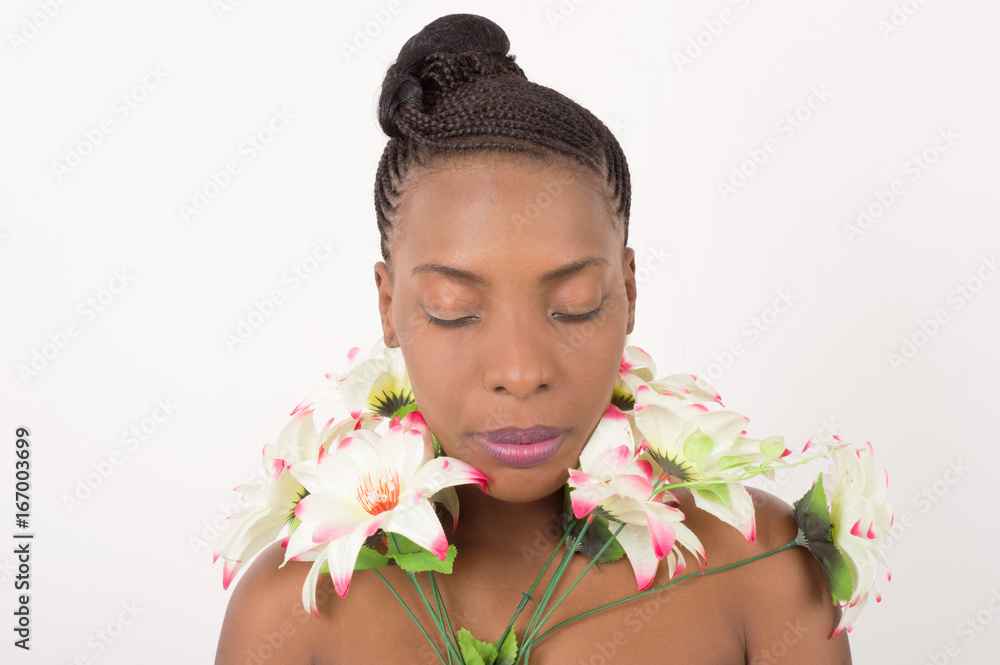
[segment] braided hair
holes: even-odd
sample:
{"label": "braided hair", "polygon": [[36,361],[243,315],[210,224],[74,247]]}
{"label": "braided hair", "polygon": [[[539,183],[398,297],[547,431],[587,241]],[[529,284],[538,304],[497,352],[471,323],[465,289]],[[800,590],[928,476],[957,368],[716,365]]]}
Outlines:
{"label": "braided hair", "polygon": [[618,215],[627,245],[631,189],[626,157],[612,133],[596,116],[567,97],[547,87],[529,81],[513,55],[507,55],[511,43],[503,29],[491,20],[473,14],[451,14],[432,21],[404,44],[395,63],[390,66],[383,81],[378,108],[379,125],[389,138],[378,165],[374,189],[376,213],[383,259],[389,265],[389,235],[407,174],[414,164],[425,165],[430,156],[510,151],[548,160],[560,155],[592,172],[604,183],[612,210]]}

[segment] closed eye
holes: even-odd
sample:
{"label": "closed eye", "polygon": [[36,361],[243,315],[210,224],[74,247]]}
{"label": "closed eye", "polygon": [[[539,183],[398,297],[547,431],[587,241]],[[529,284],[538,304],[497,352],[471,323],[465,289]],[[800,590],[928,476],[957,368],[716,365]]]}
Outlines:
{"label": "closed eye", "polygon": [[552,316],[566,322],[580,322],[592,319],[596,317],[601,311],[606,298],[601,300],[601,304],[595,309],[589,312],[579,314],[553,313]]}
{"label": "closed eye", "polygon": [[[602,310],[604,302],[603,298],[601,304],[595,309],[585,313],[577,314],[555,312],[551,315],[560,321],[572,323],[586,321],[596,318]],[[443,327],[459,327],[476,321],[479,317],[473,315],[462,317],[455,319],[443,319],[432,316],[424,310],[425,315],[429,323]]]}
{"label": "closed eye", "polygon": [[430,323],[444,327],[457,327],[469,323],[478,318],[475,316],[468,316],[450,320],[448,319],[441,319],[430,315],[425,312],[427,318]]}

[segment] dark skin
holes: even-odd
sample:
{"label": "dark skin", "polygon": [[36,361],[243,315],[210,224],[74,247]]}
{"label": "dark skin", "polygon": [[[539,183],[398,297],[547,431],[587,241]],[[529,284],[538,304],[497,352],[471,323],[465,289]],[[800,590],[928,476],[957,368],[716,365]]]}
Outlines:
{"label": "dark skin", "polygon": [[[445,453],[476,466],[491,479],[484,494],[478,486],[458,487],[462,516],[449,538],[459,551],[452,574],[437,577],[453,622],[485,641],[496,641],[560,537],[552,519],[562,511],[562,486],[607,406],[626,337],[633,329],[636,297],[634,250],[622,245],[622,232],[595,177],[558,160],[547,162],[512,156],[453,157],[416,172],[406,186],[391,246],[391,267],[378,261],[375,272],[385,343],[402,348],[417,403]],[[721,573],[694,577],[656,594],[598,613],[558,630],[531,650],[533,663],[621,662],[708,664],[771,663],[850,664],[846,632],[827,639],[840,617],[816,561],[803,548],[797,547]],[[438,663],[424,637],[372,571],[356,571],[347,598],[338,598],[327,575],[318,586],[319,618],[305,612],[300,597],[310,562],[290,562],[280,569],[284,551],[275,543],[250,565],[234,591],[220,638],[216,664],[269,663]],[[745,559],[792,541],[797,532],[790,506],[767,493],[751,490],[757,514],[757,541],[749,544],[735,528],[696,508],[686,491],[676,492],[688,525],[705,545],[708,569]],[[531,468],[510,468],[486,454],[471,434],[475,431],[548,424],[568,430],[562,446],[553,457]],[[631,565],[624,559],[592,569],[546,625],[550,625],[638,591]],[[393,567],[383,573],[414,611],[423,606],[407,578]],[[559,588],[566,588],[583,570],[589,560],[576,554]],[[530,603],[517,622],[519,639],[533,607]],[[666,565],[661,565],[653,587],[668,582]],[[694,555],[685,551],[689,572],[699,570]],[[452,326],[431,321],[429,317],[460,322]],[[599,308],[591,319],[573,319]],[[418,610],[432,634],[433,624]]]}

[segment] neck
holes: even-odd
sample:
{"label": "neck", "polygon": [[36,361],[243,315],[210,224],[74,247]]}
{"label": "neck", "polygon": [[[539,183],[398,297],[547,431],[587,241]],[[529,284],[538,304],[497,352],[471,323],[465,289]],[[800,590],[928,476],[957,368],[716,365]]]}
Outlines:
{"label": "neck", "polygon": [[560,525],[560,518],[563,512],[563,490],[534,501],[518,503],[502,501],[483,493],[479,487],[469,486],[455,487],[459,497],[460,515],[457,527],[448,537],[461,552],[476,550],[485,555],[494,554],[499,558],[509,557],[513,552],[528,559],[539,557],[544,561],[562,537],[563,531]]}

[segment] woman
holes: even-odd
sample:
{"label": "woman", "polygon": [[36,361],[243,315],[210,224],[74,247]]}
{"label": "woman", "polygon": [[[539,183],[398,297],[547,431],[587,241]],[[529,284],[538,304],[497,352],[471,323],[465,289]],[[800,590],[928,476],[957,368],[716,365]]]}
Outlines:
{"label": "woman", "polygon": [[[489,20],[473,15],[450,15],[434,21],[407,42],[385,78],[379,108],[381,125],[390,138],[377,171],[375,197],[383,260],[374,265],[385,344],[402,350],[416,401],[445,454],[471,464],[491,479],[484,494],[478,486],[458,486],[462,518],[448,537],[460,552],[451,575],[441,577],[442,594],[454,625],[470,629],[480,640],[496,640],[558,541],[564,484],[610,401],[626,338],[633,329],[636,299],[634,250],[627,245],[631,185],[625,155],[608,129],[589,112],[555,91],[529,82],[511,56],[505,31]],[[850,663],[846,632],[828,638],[839,617],[819,567],[807,551],[797,547],[721,573],[692,578],[657,594],[594,614],[556,631],[530,652],[535,663]],[[328,575],[320,578],[318,618],[303,611],[301,592],[310,563],[291,561],[280,569],[284,551],[276,543],[250,566],[234,592],[220,639],[216,663],[432,663],[437,658],[408,615],[370,571],[357,571],[345,598],[336,596]],[[712,567],[739,561],[789,542],[798,532],[789,505],[764,492],[752,492],[758,521],[755,543],[696,506],[684,490],[677,492],[686,525],[698,535]],[[636,579],[626,559],[594,567],[552,617],[550,625],[636,592]],[[422,603],[398,568],[383,572],[411,608]],[[577,554],[560,586],[564,589],[589,562]],[[666,566],[660,566],[653,587],[669,580]]]}

